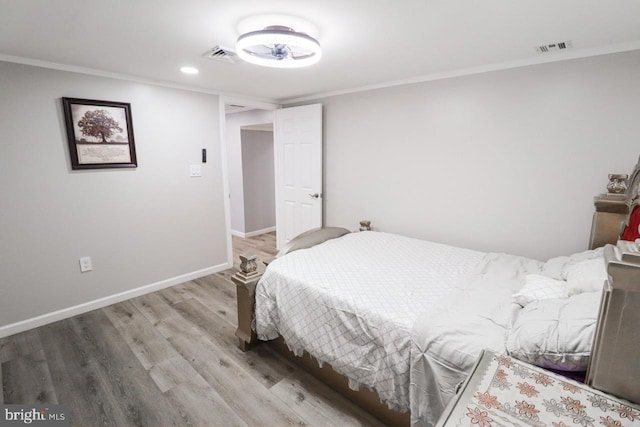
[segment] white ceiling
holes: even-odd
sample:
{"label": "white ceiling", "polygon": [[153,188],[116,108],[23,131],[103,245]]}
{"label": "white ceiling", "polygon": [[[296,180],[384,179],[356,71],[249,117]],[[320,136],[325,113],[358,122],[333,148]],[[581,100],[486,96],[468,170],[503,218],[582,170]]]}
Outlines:
{"label": "white ceiling", "polygon": [[[640,48],[640,0],[323,0],[311,1],[287,0],[0,0],[0,59],[37,65],[131,78],[264,101],[282,102],[406,82],[419,81],[483,71]],[[310,21],[317,27],[317,37],[323,48],[323,58],[319,64],[303,69],[269,69],[245,63],[229,64],[206,59],[201,56],[215,45],[234,47],[241,23],[255,15],[288,14]],[[571,39],[574,48],[563,52],[538,54],[535,46]],[[178,69],[185,64],[197,67],[201,72],[194,76],[184,75]]]}

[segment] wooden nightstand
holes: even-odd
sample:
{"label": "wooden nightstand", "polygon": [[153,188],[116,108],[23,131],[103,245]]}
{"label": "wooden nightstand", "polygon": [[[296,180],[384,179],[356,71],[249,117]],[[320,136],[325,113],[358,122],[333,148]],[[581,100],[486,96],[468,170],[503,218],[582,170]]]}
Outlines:
{"label": "wooden nightstand", "polygon": [[456,396],[451,401],[435,426],[475,426],[480,427],[524,425],[558,427],[577,425],[614,427],[627,426],[640,426],[640,407],[590,388],[583,384],[501,354],[486,350],[481,354],[474,368]]}

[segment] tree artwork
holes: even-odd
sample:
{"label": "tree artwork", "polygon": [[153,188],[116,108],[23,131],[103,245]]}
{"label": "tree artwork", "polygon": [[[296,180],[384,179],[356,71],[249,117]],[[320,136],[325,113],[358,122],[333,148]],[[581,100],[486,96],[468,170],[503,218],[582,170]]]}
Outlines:
{"label": "tree artwork", "polygon": [[86,111],[83,117],[79,120],[78,125],[83,135],[98,138],[102,140],[101,143],[107,143],[109,138],[117,132],[118,134],[124,130],[119,125],[117,121],[113,119],[109,113],[105,110],[94,110],[92,111]]}

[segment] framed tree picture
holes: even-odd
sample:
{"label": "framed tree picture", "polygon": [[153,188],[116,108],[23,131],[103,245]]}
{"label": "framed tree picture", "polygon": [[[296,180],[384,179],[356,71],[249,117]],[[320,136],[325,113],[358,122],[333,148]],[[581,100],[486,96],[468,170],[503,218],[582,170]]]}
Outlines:
{"label": "framed tree picture", "polygon": [[137,167],[131,112],[131,108],[129,103],[72,98],[62,98],[72,169],[129,168]]}

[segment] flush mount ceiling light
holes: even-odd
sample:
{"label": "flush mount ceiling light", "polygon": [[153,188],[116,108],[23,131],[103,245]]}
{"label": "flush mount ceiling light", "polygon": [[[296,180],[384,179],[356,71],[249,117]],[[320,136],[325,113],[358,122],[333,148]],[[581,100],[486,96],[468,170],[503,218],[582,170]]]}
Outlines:
{"label": "flush mount ceiling light", "polygon": [[236,48],[238,56],[246,61],[257,65],[280,68],[295,68],[307,66],[317,63],[321,57],[321,49],[317,40],[305,33],[297,32],[286,26],[268,26],[262,30],[254,31],[243,34],[238,38]]}

